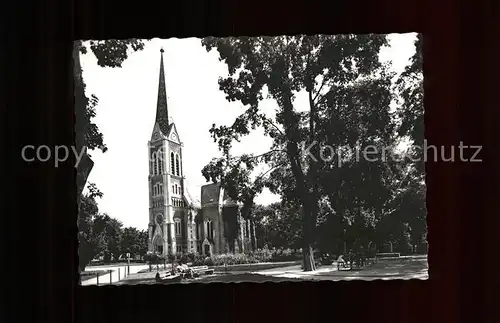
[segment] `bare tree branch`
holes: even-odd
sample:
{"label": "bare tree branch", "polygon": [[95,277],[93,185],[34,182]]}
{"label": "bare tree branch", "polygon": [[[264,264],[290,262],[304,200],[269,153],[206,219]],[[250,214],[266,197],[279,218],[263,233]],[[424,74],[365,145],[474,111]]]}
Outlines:
{"label": "bare tree branch", "polygon": [[274,149],[259,155],[254,156],[250,155],[244,155],[227,158],[230,160],[234,160],[239,159],[241,160],[243,158],[256,159],[273,153],[280,152],[285,152],[285,150],[275,149]]}

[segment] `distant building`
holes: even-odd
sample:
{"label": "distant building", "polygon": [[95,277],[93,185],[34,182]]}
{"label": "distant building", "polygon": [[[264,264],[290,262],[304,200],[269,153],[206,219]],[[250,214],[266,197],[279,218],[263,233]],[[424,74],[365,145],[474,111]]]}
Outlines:
{"label": "distant building", "polygon": [[183,172],[183,146],[175,125],[169,118],[168,111],[163,58],[163,48],[161,54],[159,84],[156,117],[151,139],[148,143],[149,171],[149,227],[148,250],[165,255],[192,252],[208,255],[248,251],[256,248],[255,226],[252,221],[243,219],[240,213],[240,208],[238,204],[230,200],[218,184],[209,184],[201,187],[201,203],[196,202],[186,189],[186,178]]}

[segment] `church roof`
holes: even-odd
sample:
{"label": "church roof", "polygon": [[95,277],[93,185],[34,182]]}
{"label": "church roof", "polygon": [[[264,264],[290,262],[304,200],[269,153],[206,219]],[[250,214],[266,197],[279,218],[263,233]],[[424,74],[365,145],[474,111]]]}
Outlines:
{"label": "church roof", "polygon": [[211,183],[213,184],[208,184],[201,187],[201,205],[211,204],[215,203],[216,204],[222,203],[224,205],[236,203],[228,196],[227,191],[223,190],[223,201],[220,200],[221,194],[221,188],[219,183]]}
{"label": "church roof", "polygon": [[200,206],[200,201],[192,196],[187,188],[188,185],[185,185],[184,192],[184,197],[188,205],[192,206],[193,207],[199,208],[201,205]]}
{"label": "church roof", "polygon": [[163,58],[163,53],[164,51],[163,48],[160,50],[161,54],[159,78],[158,98],[157,102],[156,121],[159,125],[160,129],[164,135],[168,135],[167,134],[171,127],[168,116],[168,111],[166,90],[165,79],[164,65]]}
{"label": "church roof", "polygon": [[219,202],[220,190],[220,184],[216,183],[211,183],[213,184],[208,184],[201,187],[201,203],[202,205],[214,203],[218,203]]}
{"label": "church roof", "polygon": [[[172,123],[170,123],[166,129],[166,133],[165,131],[164,134],[166,137],[170,132],[174,125],[173,121]],[[163,133],[163,130],[162,131]]]}

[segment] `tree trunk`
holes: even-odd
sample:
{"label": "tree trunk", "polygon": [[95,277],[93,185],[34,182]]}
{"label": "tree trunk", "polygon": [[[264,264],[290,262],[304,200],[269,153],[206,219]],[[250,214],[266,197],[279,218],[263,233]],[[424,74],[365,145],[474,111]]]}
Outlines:
{"label": "tree trunk", "polygon": [[[303,263],[304,271],[314,271],[316,268],[312,246],[314,239],[314,230],[316,222],[317,212],[317,196],[311,193],[316,193],[316,185],[312,185],[308,179],[314,179],[316,169],[317,165],[313,162],[310,164],[311,168],[309,174],[305,174],[301,164],[301,154],[298,149],[298,144],[300,140],[298,122],[294,117],[293,106],[291,98],[291,89],[283,87],[282,91],[285,95],[283,104],[285,132],[288,141],[286,150],[293,175],[296,181],[296,187],[302,206],[303,240]],[[310,100],[311,108],[311,122],[310,124],[311,138],[315,138],[312,134],[314,129],[315,109],[314,104]],[[311,92],[309,96],[311,100]]]}
{"label": "tree trunk", "polygon": [[312,246],[308,242],[304,243],[303,254],[304,271],[306,272],[311,271],[315,271],[316,269],[314,258],[314,254]]}
{"label": "tree trunk", "polygon": [[302,248],[303,258],[303,263],[304,271],[315,271],[316,269],[313,247],[314,235],[314,228],[312,220],[315,220],[314,215],[312,210],[311,210],[306,206],[302,208],[303,222],[303,244]]}

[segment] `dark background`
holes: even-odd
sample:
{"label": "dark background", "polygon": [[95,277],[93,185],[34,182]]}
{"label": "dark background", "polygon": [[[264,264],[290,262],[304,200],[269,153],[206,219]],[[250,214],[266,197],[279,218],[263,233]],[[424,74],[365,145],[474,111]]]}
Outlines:
{"label": "dark background", "polygon": [[[500,281],[494,261],[498,257],[499,227],[497,204],[499,196],[499,128],[498,80],[499,72],[498,25],[492,23],[498,15],[498,1],[459,2],[450,0],[308,1],[162,1],[163,5],[134,1],[115,4],[82,0],[75,2],[38,1],[33,5],[21,1],[16,8],[4,8],[2,22],[9,23],[2,50],[5,54],[4,92],[5,116],[1,119],[5,142],[4,210],[2,264],[3,322],[23,321],[22,315],[36,315],[34,322],[145,322],[155,320],[238,322],[244,321],[303,322],[337,321],[380,322],[499,322],[497,306]],[[73,39],[200,37],[204,36],[273,35],[301,33],[371,33],[424,32],[425,116],[425,135],[431,145],[457,145],[461,142],[484,146],[481,156],[483,163],[426,163],[430,281],[404,281],[232,284],[191,284],[186,286],[102,287],[77,287],[76,190],[73,162],[57,169],[48,163],[23,163],[19,155],[22,145],[72,145],[74,140],[73,127],[74,122],[71,48]]]}

